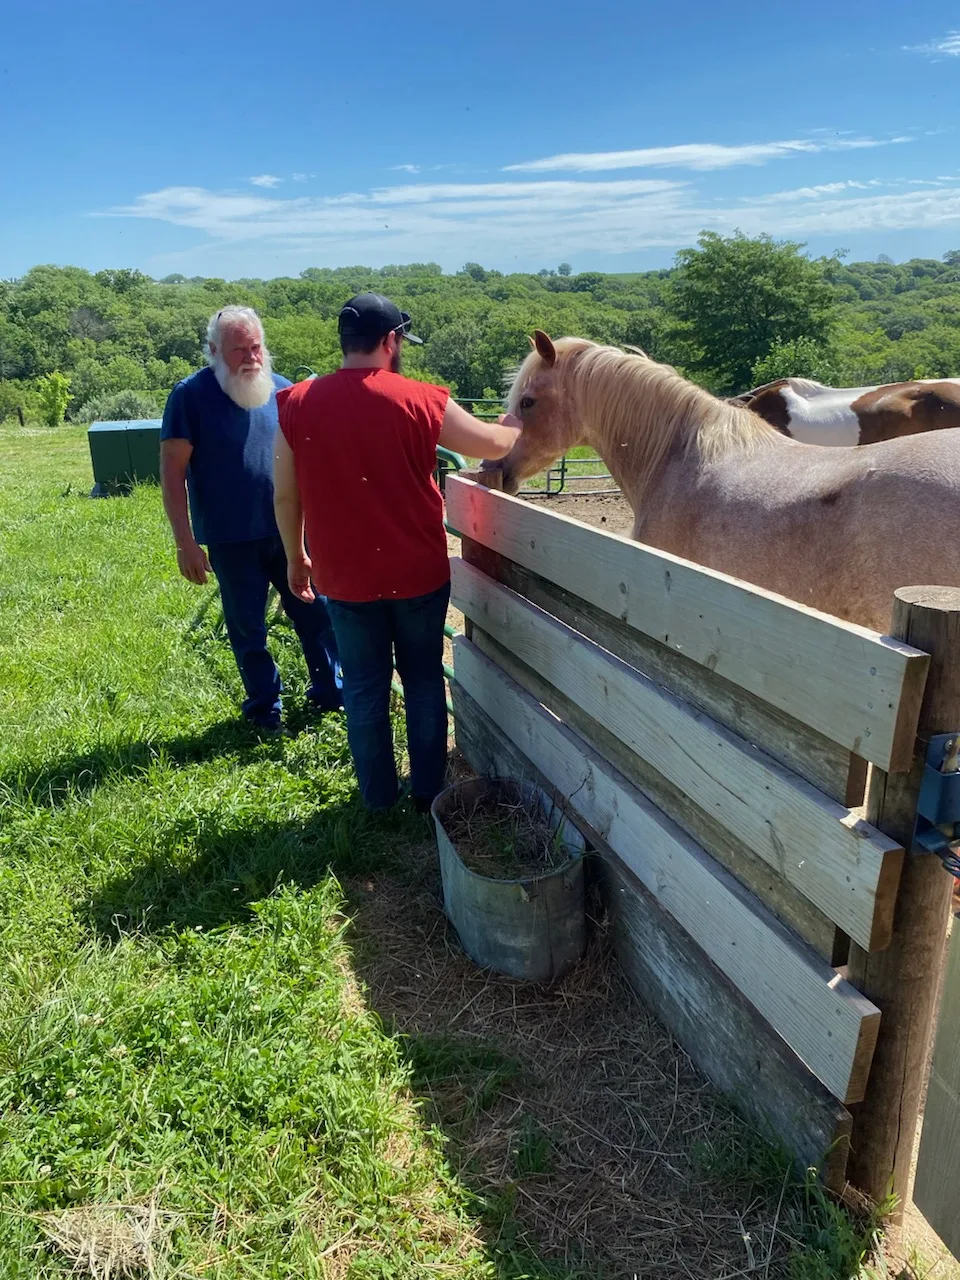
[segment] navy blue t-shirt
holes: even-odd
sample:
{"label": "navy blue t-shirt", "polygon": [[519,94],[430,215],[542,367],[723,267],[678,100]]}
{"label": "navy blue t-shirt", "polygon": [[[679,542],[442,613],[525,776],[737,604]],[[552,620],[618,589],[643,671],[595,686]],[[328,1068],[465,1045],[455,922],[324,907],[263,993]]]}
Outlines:
{"label": "navy blue t-shirt", "polygon": [[[188,439],[194,447],[187,468],[187,485],[194,536],[199,543],[239,542],[278,535],[273,506],[273,448],[278,419],[275,391],[263,407],[251,410],[241,408],[222,390],[212,369],[207,367],[176,384],[165,405],[160,439]],[[280,375],[272,374],[276,389],[293,385]]]}

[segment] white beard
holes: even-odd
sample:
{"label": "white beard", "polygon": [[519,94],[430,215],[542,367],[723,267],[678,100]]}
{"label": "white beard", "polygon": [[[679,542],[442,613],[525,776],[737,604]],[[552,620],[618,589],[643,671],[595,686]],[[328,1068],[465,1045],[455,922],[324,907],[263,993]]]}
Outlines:
{"label": "white beard", "polygon": [[275,389],[272,377],[272,364],[269,354],[265,352],[262,366],[254,373],[239,372],[233,375],[224,361],[218,357],[213,362],[212,367],[220,387],[231,400],[243,409],[250,410],[261,407],[268,402]]}

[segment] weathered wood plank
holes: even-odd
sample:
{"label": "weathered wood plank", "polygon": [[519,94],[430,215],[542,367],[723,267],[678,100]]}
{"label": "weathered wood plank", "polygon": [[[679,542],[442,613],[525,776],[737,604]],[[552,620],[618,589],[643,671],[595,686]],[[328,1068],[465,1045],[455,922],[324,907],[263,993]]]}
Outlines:
{"label": "weathered wood plank", "polygon": [[737,876],[780,919],[814,947],[819,954],[834,966],[847,958],[837,939],[843,937],[831,920],[798,891],[775,869],[758,857],[722,825],[621,742],[619,738],[476,625],[470,637],[476,647],[564,723],[583,738],[697,842]]}
{"label": "weathered wood plank", "polygon": [[461,558],[598,644],[751,743],[843,805],[862,804],[865,763],[834,742],[677,651],[668,648],[579,597],[470,538],[461,539]]}
{"label": "weathered wood plank", "polygon": [[490,547],[754,694],[860,756],[891,772],[909,768],[928,660],[920,651],[676,557],[452,476],[446,494],[449,522],[462,533]]}
{"label": "weathered wood plank", "polygon": [[960,1259],[960,914],[954,918],[950,949],[940,1008],[940,1022],[936,1035],[913,1196],[915,1203],[956,1258]]}
{"label": "weathered wood plank", "polygon": [[[586,830],[597,857],[590,861],[600,869],[611,939],[623,969],[640,999],[651,1009],[705,1075],[750,1123],[769,1133],[796,1157],[800,1169],[816,1165],[825,1184],[839,1192],[844,1183],[851,1115],[833,1098],[692,940],[659,905],[596,832]],[[479,774],[524,777],[555,793],[549,781],[500,730],[458,683],[453,688],[457,742],[468,762]]]}
{"label": "weathered wood plank", "polygon": [[602,837],[660,903],[694,939],[835,1097],[847,1103],[862,1097],[879,1023],[879,1011],[779,922],[767,909],[595,752],[462,637],[455,644],[457,680],[564,796],[569,797],[569,805]]}
{"label": "weathered wood plank", "polygon": [[456,607],[591,716],[768,864],[865,949],[882,948],[889,940],[903,851],[894,841],[849,816],[848,811],[753,747],[656,685],[652,680],[463,561],[454,559],[452,599]]}

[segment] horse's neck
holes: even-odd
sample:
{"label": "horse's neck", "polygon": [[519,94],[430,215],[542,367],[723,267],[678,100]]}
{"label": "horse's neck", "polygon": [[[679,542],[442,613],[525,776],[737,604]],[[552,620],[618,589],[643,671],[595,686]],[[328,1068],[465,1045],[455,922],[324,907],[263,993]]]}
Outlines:
{"label": "horse's neck", "polygon": [[582,438],[582,442],[595,450],[605,464],[613,480],[635,512],[646,485],[646,477],[637,474],[636,468],[629,465],[634,455],[630,445],[613,439],[612,433],[596,427],[589,427]]}
{"label": "horse's neck", "polygon": [[605,463],[612,477],[636,514],[668,462],[689,458],[691,468],[696,471],[698,459],[695,441],[690,441],[690,430],[686,431],[683,436],[662,443],[662,447],[652,449],[645,458],[643,446],[636,438],[625,435],[624,427],[586,416],[588,425],[580,442],[593,448]]}
{"label": "horse's neck", "polygon": [[703,465],[740,467],[744,456],[758,449],[789,447],[788,439],[744,409],[734,410],[704,394],[702,399],[692,399],[679,413],[676,405],[664,404],[662,413],[646,413],[647,420],[659,434],[647,441],[633,425],[617,424],[586,412],[582,415],[588,425],[582,441],[592,446],[608,466],[610,473],[638,517],[648,508],[664,482],[683,486],[694,482]]}

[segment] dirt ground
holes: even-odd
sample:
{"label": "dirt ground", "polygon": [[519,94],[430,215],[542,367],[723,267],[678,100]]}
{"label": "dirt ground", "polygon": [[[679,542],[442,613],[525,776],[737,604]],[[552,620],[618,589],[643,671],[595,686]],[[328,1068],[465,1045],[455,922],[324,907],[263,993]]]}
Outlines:
{"label": "dirt ground", "polygon": [[556,496],[531,498],[529,501],[557,513],[610,532],[630,537],[634,517],[629,505],[620,493],[597,495],[581,495],[574,492],[565,493]]}

